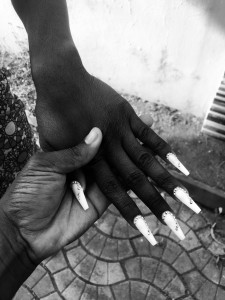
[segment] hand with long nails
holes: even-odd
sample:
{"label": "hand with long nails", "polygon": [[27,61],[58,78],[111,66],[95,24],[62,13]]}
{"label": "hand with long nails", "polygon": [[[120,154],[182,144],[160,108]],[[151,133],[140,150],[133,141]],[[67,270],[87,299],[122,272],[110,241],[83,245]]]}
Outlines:
{"label": "hand with long nails", "polygon": [[74,195],[67,178],[67,174],[71,174],[89,162],[95,155],[102,141],[102,134],[99,128],[93,128],[87,137],[78,145],[72,148],[53,152],[41,153],[35,154],[28,162],[1,199],[0,204],[0,255],[0,285],[1,299],[11,299],[16,291],[33,271],[37,265],[45,258],[57,253],[61,248],[79,237],[99,218],[108,206],[110,204],[94,182],[87,183],[85,192],[89,207],[85,212]]}
{"label": "hand with long nails", "polygon": [[[169,210],[167,211],[163,211],[159,219],[161,221],[169,227],[177,236],[182,241],[185,237],[174,214]],[[133,225],[130,221],[130,224],[135,226],[140,232],[153,246],[157,244],[157,242],[154,237],[149,226],[142,215],[136,215],[133,220]],[[175,187],[173,191],[175,198],[182,202],[196,213],[198,214],[201,210],[191,197],[189,195],[187,190],[179,185],[179,187]],[[80,203],[84,210],[88,209],[88,204],[84,193],[84,189],[78,181],[74,181],[71,183],[71,187],[77,199]],[[150,115],[141,115],[140,117],[147,126],[151,126],[153,121]],[[81,172],[76,178],[81,181],[84,188],[86,184],[84,176],[81,176]],[[124,187],[128,190],[128,189],[119,174],[118,175],[119,180]],[[95,181],[92,179],[93,183]]]}
{"label": "hand with long nails", "polygon": [[[83,142],[75,147],[58,151],[37,153],[31,158],[12,184],[7,190],[0,203],[0,215],[1,225],[0,234],[3,230],[5,236],[9,236],[13,245],[22,245],[28,254],[31,261],[38,263],[45,258],[57,252],[64,246],[76,239],[86,231],[99,217],[107,207],[109,202],[99,190],[96,185],[90,184],[86,185],[86,195],[89,207],[85,212],[75,197],[70,185],[67,180],[67,175],[82,167],[90,161],[97,152],[102,140],[102,134],[99,128],[93,128]],[[10,235],[11,231],[15,233],[15,237]],[[16,230],[9,230],[14,227]]]}
{"label": "hand with long nails", "polygon": [[80,142],[93,126],[101,129],[103,136],[103,141],[97,154],[86,169],[91,173],[101,191],[118,209],[127,221],[132,224],[135,217],[140,214],[140,210],[128,195],[118,178],[121,177],[126,186],[136,194],[163,223],[162,215],[166,211],[170,211],[170,208],[149,180],[148,176],[159,186],[171,195],[183,200],[187,205],[187,196],[178,191],[176,187],[183,188],[158,161],[154,155],[158,155],[166,161],[170,162],[186,175],[189,173],[172,151],[170,146],[138,117],[131,105],[112,88],[97,78],[89,74],[82,62],[71,35],[66,0],[49,1],[23,0],[13,0],[14,7],[24,24],[28,34],[32,73],[37,93],[36,113],[40,137],[41,148],[45,151],[59,150],[72,147]]}

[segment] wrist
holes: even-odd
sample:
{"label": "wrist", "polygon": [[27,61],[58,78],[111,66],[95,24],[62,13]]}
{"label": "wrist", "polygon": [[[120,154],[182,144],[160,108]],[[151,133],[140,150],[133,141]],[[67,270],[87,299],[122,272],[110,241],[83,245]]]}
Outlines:
{"label": "wrist", "polygon": [[30,275],[34,270],[36,266],[30,259],[27,253],[27,247],[26,243],[22,239],[18,231],[11,223],[3,212],[2,207],[0,207],[0,292],[2,299],[11,299],[16,292],[22,284]]}
{"label": "wrist", "polygon": [[35,1],[37,0],[12,0],[13,6],[24,25],[27,31],[31,55],[37,55],[37,53],[43,53],[47,52],[51,53],[54,48],[60,45],[60,42],[72,40],[71,34],[69,26],[69,19],[67,5],[66,0],[49,1],[43,0]]}
{"label": "wrist", "polygon": [[34,62],[38,60],[42,62],[43,63],[48,64],[52,62],[61,52],[66,51],[71,48],[75,48],[75,46],[71,36],[69,36],[61,34],[61,35],[57,34],[53,38],[53,36],[47,34],[43,35],[28,33],[29,49],[31,64],[31,68]]}
{"label": "wrist", "polygon": [[[64,97],[61,96],[64,91],[70,91],[71,87],[71,83],[77,95],[83,93],[90,81],[91,76],[86,70],[83,65],[81,59],[77,50],[73,42],[67,40],[62,43],[50,54],[46,53],[43,55],[37,55],[31,56],[31,64],[32,74],[35,85],[38,95],[38,99],[37,104],[43,98],[45,103],[49,100],[54,100],[54,102],[57,100],[64,100]],[[44,97],[40,97],[41,94]]]}

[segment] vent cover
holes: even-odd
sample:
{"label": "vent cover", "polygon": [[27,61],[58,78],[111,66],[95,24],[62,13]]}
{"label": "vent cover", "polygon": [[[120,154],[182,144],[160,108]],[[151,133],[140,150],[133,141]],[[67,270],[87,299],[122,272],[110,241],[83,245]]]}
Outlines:
{"label": "vent cover", "polygon": [[221,84],[218,90],[211,106],[205,119],[203,124],[202,131],[203,132],[214,137],[221,139],[225,141],[225,73],[223,79],[221,82]]}

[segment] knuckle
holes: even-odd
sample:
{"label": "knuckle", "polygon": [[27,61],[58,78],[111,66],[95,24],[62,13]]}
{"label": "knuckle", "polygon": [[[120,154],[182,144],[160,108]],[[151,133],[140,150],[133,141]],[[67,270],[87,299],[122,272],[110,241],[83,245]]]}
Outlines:
{"label": "knuckle", "polygon": [[154,157],[149,154],[150,153],[144,152],[143,153],[142,152],[138,158],[138,164],[141,166],[147,167],[145,166],[151,167],[154,162]]}
{"label": "knuckle", "polygon": [[131,172],[127,175],[126,179],[126,183],[127,181],[128,186],[139,185],[143,182],[144,178],[144,175],[138,170],[136,170]]}
{"label": "knuckle", "polygon": [[160,185],[164,188],[164,187],[168,189],[172,188],[174,187],[173,178],[170,174],[164,174],[158,178],[158,181]]}
{"label": "knuckle", "polygon": [[29,163],[34,163],[39,161],[42,160],[43,154],[44,153],[35,153],[31,158],[29,161]]}
{"label": "knuckle", "polygon": [[155,151],[159,151],[166,148],[167,144],[164,140],[157,136],[155,139],[154,148]]}
{"label": "knuckle", "polygon": [[82,151],[81,147],[78,146],[74,146],[76,147],[70,148],[68,149],[70,157],[72,157],[74,161],[78,161],[77,160],[79,161],[86,157],[87,155],[88,154],[84,151]]}
{"label": "knuckle", "polygon": [[[125,216],[127,217],[125,218],[132,219],[128,216],[133,212],[137,211],[137,207],[133,201],[128,198],[127,200],[125,197],[118,203],[117,202],[117,207],[121,213]],[[137,215],[137,214],[138,213],[134,214]]]}
{"label": "knuckle", "polygon": [[88,164],[89,167],[97,172],[100,168],[101,163],[103,160],[103,156],[102,151],[98,151],[98,152],[92,159]]}
{"label": "knuckle", "polygon": [[36,168],[44,164],[46,164],[46,160],[45,155],[46,157],[45,153],[35,153],[29,160],[27,163],[26,167],[30,169],[35,168],[36,166]]}
{"label": "knuckle", "polygon": [[129,102],[125,100],[123,99],[125,98],[120,97],[120,101],[118,105],[118,106],[121,110],[122,112],[126,112],[131,110],[132,107],[131,106]]}
{"label": "knuckle", "polygon": [[144,126],[140,128],[139,131],[139,135],[143,140],[144,141],[147,139],[150,133],[150,129],[146,126]]}
{"label": "knuckle", "polygon": [[103,184],[102,188],[103,192],[104,193],[109,195],[114,194],[117,192],[118,192],[118,185],[115,180],[111,179],[107,181]]}

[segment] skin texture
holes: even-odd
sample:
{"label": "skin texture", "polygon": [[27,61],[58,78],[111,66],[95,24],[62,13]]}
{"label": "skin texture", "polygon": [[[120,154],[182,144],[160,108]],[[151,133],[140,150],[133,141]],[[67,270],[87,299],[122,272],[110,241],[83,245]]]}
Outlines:
{"label": "skin texture", "polygon": [[[81,68],[78,80],[74,71],[76,67],[76,52],[71,49],[67,50],[70,54],[65,55],[66,52],[59,54],[57,62],[42,73],[32,74],[36,85],[38,97],[37,101],[36,112],[42,146],[45,151],[49,151],[73,146],[74,141],[70,139],[73,133],[77,131],[76,144],[81,140],[91,127],[96,126],[102,130],[103,136],[103,142],[96,156],[86,168],[88,172],[92,173],[100,189],[105,195],[120,211],[127,221],[131,224],[135,216],[141,213],[138,208],[132,201],[117,179],[116,173],[122,178],[127,187],[131,188],[159,219],[164,211],[170,210],[168,205],[147,178],[148,175],[160,186],[173,196],[173,189],[180,184],[157,162],[153,152],[158,154],[165,159],[167,153],[171,151],[169,145],[160,138],[140,120],[128,102],[124,99],[105,83],[94,77]],[[148,150],[137,142],[137,138],[144,143]],[[53,89],[49,89],[52,85]]]}
{"label": "skin texture", "polygon": [[[97,139],[92,144],[88,145],[83,142],[79,145],[75,147],[60,151],[48,153],[41,153],[37,154],[32,157],[2,198],[0,204],[0,291],[2,299],[10,299],[23,282],[43,259],[56,253],[64,246],[76,239],[86,231],[101,215],[107,207],[109,203],[93,181],[89,178],[87,184],[85,176],[85,192],[89,207],[88,211],[84,211],[75,197],[67,180],[67,174],[72,172],[80,168],[91,160],[96,153],[102,140],[102,134],[100,130],[96,128],[98,135]],[[78,180],[81,175],[77,175]]]}
{"label": "skin texture", "polygon": [[1,207],[8,220],[18,229],[21,236],[29,246],[28,249],[29,256],[34,263],[38,263],[47,257],[57,252],[64,246],[81,236],[102,214],[108,206],[108,202],[97,186],[93,181],[86,184],[85,192],[90,208],[85,212],[75,197],[69,184],[66,179],[67,174],[78,169],[90,161],[96,153],[102,139],[102,135],[100,129],[95,129],[98,133],[98,138],[92,145],[87,145],[83,142],[78,146],[64,150],[48,153],[38,153],[32,157],[13,183],[9,188],[3,198]]}
{"label": "skin texture", "polygon": [[[33,77],[37,92],[37,99],[36,112],[42,148],[46,151],[58,150],[73,146],[81,141],[91,128],[95,126],[101,129],[103,136],[103,141],[97,154],[90,164],[86,167],[86,171],[92,174],[98,186],[105,196],[116,206],[127,221],[132,224],[135,216],[140,214],[140,210],[127,194],[125,189],[118,180],[118,175],[127,187],[132,189],[160,220],[163,212],[171,209],[155,188],[149,181],[147,177],[151,178],[160,186],[173,196],[173,189],[180,185],[158,162],[155,157],[155,153],[166,160],[166,154],[171,151],[171,147],[152,130],[141,121],[127,101],[121,97],[118,93],[105,83],[89,74],[82,63],[70,33],[67,9],[65,0],[42,0],[38,1],[32,0],[13,0],[14,7],[24,24],[28,34],[32,72]],[[138,143],[137,138],[144,143],[145,147]],[[76,137],[72,138],[75,131]]]}
{"label": "skin texture", "polygon": [[[21,285],[30,275],[42,260],[56,253],[64,246],[80,237],[103,213],[107,208],[110,203],[101,191],[90,174],[86,174],[82,171],[82,167],[88,163],[98,151],[102,138],[102,132],[97,128],[98,137],[93,144],[87,145],[83,142],[78,146],[64,150],[52,152],[40,153],[33,156],[19,174],[0,201],[0,294],[3,300],[11,299]],[[84,211],[75,197],[70,187],[70,181],[67,176],[71,175],[82,184],[89,207],[89,210]],[[152,118],[148,115],[142,115],[142,120],[150,127],[152,123]]]}

